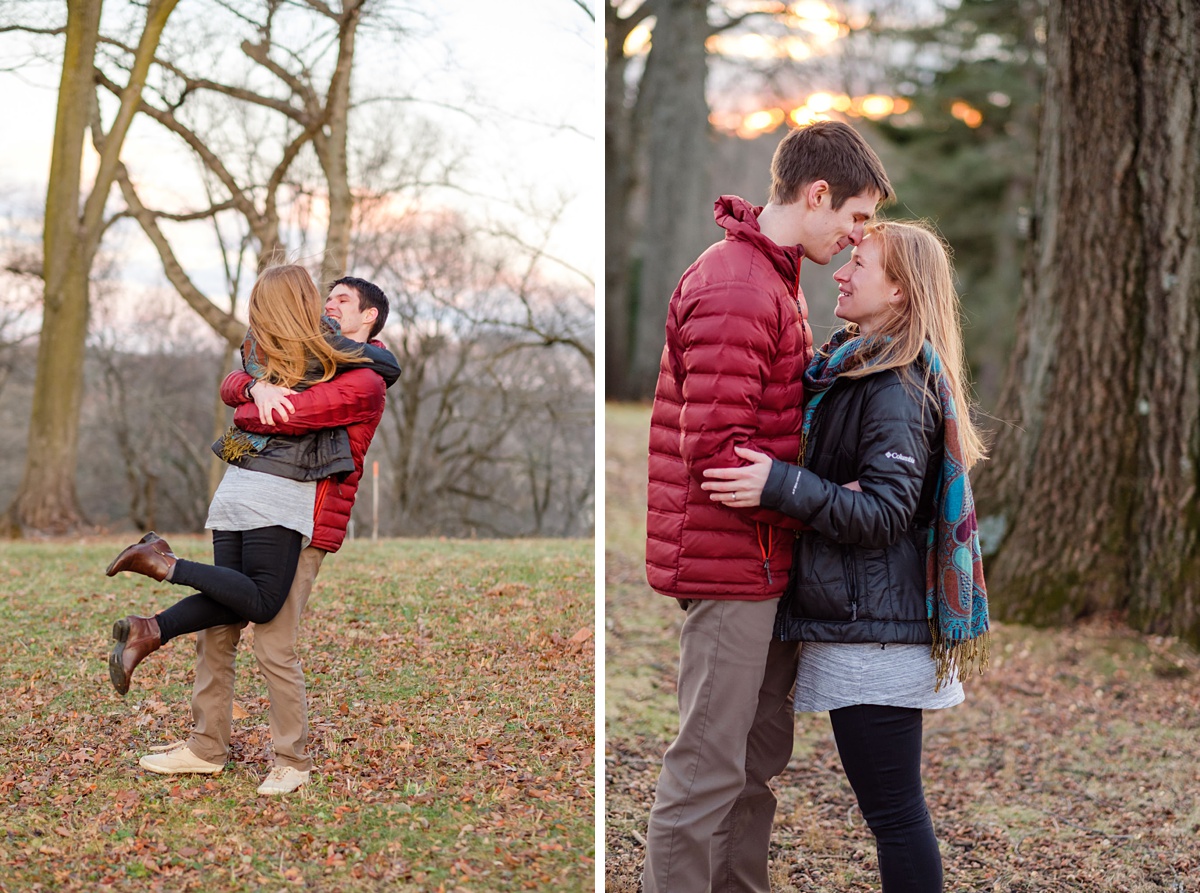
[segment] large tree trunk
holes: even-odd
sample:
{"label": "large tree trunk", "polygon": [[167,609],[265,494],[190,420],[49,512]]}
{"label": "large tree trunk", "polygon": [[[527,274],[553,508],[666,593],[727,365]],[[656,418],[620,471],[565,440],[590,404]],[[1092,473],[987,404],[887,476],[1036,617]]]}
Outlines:
{"label": "large tree trunk", "polygon": [[634,155],[631,113],[626,99],[628,59],[624,51],[624,44],[633,26],[632,20],[619,18],[612,0],[605,5],[605,30],[607,49],[605,73],[605,160],[604,183],[605,219],[605,393],[611,397],[626,397],[628,388],[629,360],[633,339],[629,286],[629,274],[632,222],[629,205],[633,190],[632,161]]}
{"label": "large tree trunk", "polygon": [[1134,413],[1138,422],[1138,482],[1131,514],[1136,546],[1130,612],[1133,622],[1146,631],[1178,634],[1200,644],[1200,512],[1197,507],[1200,448],[1200,9],[1195,2],[1157,2],[1136,5],[1140,18],[1143,71],[1137,129],[1143,135],[1135,161],[1143,187],[1141,214],[1145,224],[1144,339],[1141,348]]}
{"label": "large tree trunk", "polygon": [[1126,609],[1139,628],[1200,639],[1200,513],[1196,509],[1200,424],[1200,263],[1197,246],[1200,232],[1200,61],[1200,11],[1195,4],[1156,0],[1052,0],[1048,10],[1048,63],[1033,249],[1027,268],[1016,350],[998,416],[1014,424],[1003,428],[977,482],[982,529],[993,534],[987,571],[998,617],[1060,624],[1096,610]]}
{"label": "large tree trunk", "polygon": [[648,397],[653,393],[663,344],[667,305],[681,274],[718,234],[711,224],[713,197],[709,194],[708,171],[711,138],[705,90],[707,63],[705,43],[712,30],[707,20],[707,0],[666,0],[654,7],[657,16],[651,46],[633,115],[639,157],[633,162],[644,175],[646,209],[635,249],[637,272],[632,278],[633,340],[626,394],[621,396]]}
{"label": "large tree trunk", "polygon": [[326,242],[318,285],[324,289],[347,272],[354,200],[349,181],[348,160],[348,121],[351,102],[351,75],[357,29],[361,20],[363,0],[346,0],[339,22],[339,50],[337,64],[327,93],[325,118],[328,130],[317,129],[314,134],[314,145],[327,182],[329,198],[329,218]]}
{"label": "large tree trunk", "polygon": [[[89,311],[89,275],[104,227],[103,209],[118,168],[119,151],[135,111],[160,34],[177,0],[153,0],[148,5],[146,22],[117,114],[109,133],[103,135],[95,121],[96,109],[93,62],[99,33],[102,0],[82,0],[68,4],[67,27],[46,206],[43,245],[44,305],[25,470],[16,498],[8,510],[8,527],[15,532],[28,529],[60,533],[78,526],[82,518],[74,483],[78,446],[79,415],[83,390],[83,367]],[[100,157],[95,183],[80,213],[82,153],[89,126]]]}
{"label": "large tree trunk", "polygon": [[8,516],[17,531],[26,527],[57,532],[76,526],[82,520],[74,480],[78,443],[78,418],[83,384],[82,369],[88,312],[88,272],[91,260],[80,225],[81,159],[92,110],[92,62],[98,39],[101,1],[69,4],[61,82],[59,91],[44,226],[43,249],[44,290],[42,330],[38,350],[33,407],[24,477]]}

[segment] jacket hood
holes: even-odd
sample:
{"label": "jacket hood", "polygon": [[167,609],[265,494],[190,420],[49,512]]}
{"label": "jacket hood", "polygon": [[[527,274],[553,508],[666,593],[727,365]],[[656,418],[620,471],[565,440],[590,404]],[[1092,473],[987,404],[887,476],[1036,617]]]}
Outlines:
{"label": "jacket hood", "polygon": [[762,207],[752,205],[741,197],[727,195],[719,197],[714,206],[714,219],[726,232],[726,240],[747,242],[769,259],[781,277],[787,281],[790,288],[796,288],[800,261],[803,256],[803,249],[799,246],[779,246],[760,231],[758,220]]}

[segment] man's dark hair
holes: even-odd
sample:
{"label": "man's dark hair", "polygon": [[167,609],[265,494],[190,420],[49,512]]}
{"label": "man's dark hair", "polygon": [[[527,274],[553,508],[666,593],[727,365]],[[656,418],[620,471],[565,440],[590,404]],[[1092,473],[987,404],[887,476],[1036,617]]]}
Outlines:
{"label": "man's dark hair", "polygon": [[377,316],[370,331],[368,340],[374,340],[381,331],[388,317],[389,311],[389,300],[381,288],[369,281],[357,277],[347,276],[338,279],[331,284],[330,291],[338,285],[344,285],[355,290],[359,297],[359,311],[365,311],[373,306],[377,311]]}
{"label": "man's dark hair", "polygon": [[820,121],[790,131],[779,143],[771,163],[772,182],[768,200],[775,204],[789,204],[798,200],[804,187],[821,179],[829,184],[832,207],[835,211],[847,200],[868,190],[878,193],[880,202],[885,203],[894,199],[894,193],[882,163],[875,152],[853,128],[840,121]]}

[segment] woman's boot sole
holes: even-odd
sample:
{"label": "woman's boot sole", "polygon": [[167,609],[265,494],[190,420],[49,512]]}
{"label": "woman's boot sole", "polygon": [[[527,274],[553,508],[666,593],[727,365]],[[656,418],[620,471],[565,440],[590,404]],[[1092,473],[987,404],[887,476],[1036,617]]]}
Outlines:
{"label": "woman's boot sole", "polygon": [[112,637],[117,643],[110,654],[109,661],[109,670],[110,680],[118,693],[123,696],[127,693],[129,686],[129,681],[122,664],[124,647],[130,632],[130,625],[126,619],[120,619],[113,624]]}

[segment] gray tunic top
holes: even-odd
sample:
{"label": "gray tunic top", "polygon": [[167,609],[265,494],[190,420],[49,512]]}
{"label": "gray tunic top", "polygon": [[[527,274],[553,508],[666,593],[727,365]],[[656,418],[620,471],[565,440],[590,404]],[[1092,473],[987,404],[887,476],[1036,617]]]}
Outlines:
{"label": "gray tunic top", "polygon": [[314,520],[316,482],[300,482],[274,475],[229,465],[210,505],[206,528],[229,531],[240,531],[275,526],[281,526],[299,532],[303,538],[302,546],[306,547],[312,539]]}
{"label": "gray tunic top", "polygon": [[965,697],[961,681],[956,678],[935,693],[936,667],[928,645],[880,644],[844,644],[805,642],[801,645],[794,699],[796,712],[820,712],[858,704],[934,709],[950,707],[961,703]]}

